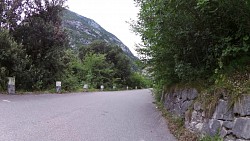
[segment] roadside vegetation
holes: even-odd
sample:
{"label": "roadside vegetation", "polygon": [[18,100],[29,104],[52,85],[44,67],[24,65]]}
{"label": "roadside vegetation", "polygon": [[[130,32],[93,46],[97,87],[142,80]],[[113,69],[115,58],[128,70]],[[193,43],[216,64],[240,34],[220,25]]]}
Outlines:
{"label": "roadside vegetation", "polygon": [[[175,116],[170,113],[165,109],[163,104],[160,102],[156,102],[157,107],[162,113],[162,117],[163,115],[164,119],[165,117],[168,124],[168,127],[170,131],[178,140],[179,141],[196,141],[198,140],[198,136],[195,134],[187,130],[184,126],[184,122],[182,118]],[[203,141],[207,141],[205,140],[200,140]]]}
{"label": "roadside vegetation", "polygon": [[246,0],[223,0],[219,1],[205,0],[161,0],[157,1],[143,0],[134,0],[140,8],[140,12],[138,16],[139,20],[132,23],[132,27],[137,34],[141,35],[143,43],[138,51],[144,58],[144,63],[149,66],[151,72],[157,87],[160,88],[159,92],[158,101],[162,93],[162,88],[169,88],[180,84],[184,86],[189,85],[189,86],[199,82],[199,86],[202,91],[216,91],[219,89],[226,89],[230,97],[234,98],[235,96],[240,97],[240,95],[250,93],[250,21],[250,1]]}
{"label": "roadside vegetation", "polygon": [[55,88],[55,81],[62,81],[62,89],[65,91],[76,91],[82,89],[84,84],[88,84],[90,89],[99,89],[100,85],[104,85],[105,89],[112,89],[114,85],[118,89],[124,89],[128,86],[130,88],[144,88],[150,86],[150,79],[146,78],[140,71],[140,68],[131,67],[133,63],[123,52],[118,46],[107,43],[103,41],[96,41],[89,45],[79,45],[79,51],[74,50],[70,47],[68,34],[62,26],[62,15],[65,8],[65,4],[66,0],[58,0],[54,1],[48,0],[14,0],[0,0],[0,91],[6,91],[7,85],[7,77],[15,77],[16,81],[16,89],[21,92],[30,91],[53,91]]}
{"label": "roadside vegetation", "polygon": [[[232,105],[244,94],[250,94],[250,4],[250,0],[159,0],[155,1],[149,0],[134,0],[137,5],[140,9],[138,16],[138,21],[132,21],[131,25],[136,33],[140,35],[143,43],[138,50],[142,57],[144,62],[148,67],[154,79],[154,83],[156,91],[155,96],[157,101],[160,102],[162,95],[172,88],[178,86],[179,88],[192,87],[198,89],[199,92],[204,93],[205,98],[201,94],[201,99],[205,100],[205,104],[209,102],[216,104],[221,91],[226,91]],[[215,140],[215,138],[206,137],[202,140]],[[206,100],[207,97],[211,98]]]}

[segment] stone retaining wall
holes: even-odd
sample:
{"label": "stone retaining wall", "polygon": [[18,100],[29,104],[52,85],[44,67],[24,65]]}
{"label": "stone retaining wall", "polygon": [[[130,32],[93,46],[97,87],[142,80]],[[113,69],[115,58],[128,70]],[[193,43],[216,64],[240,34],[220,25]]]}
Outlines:
{"label": "stone retaining wall", "polygon": [[229,102],[226,96],[222,96],[219,100],[216,107],[214,111],[210,117],[206,116],[208,111],[206,111],[201,102],[197,100],[198,94],[197,89],[185,89],[181,90],[177,90],[173,92],[166,94],[164,104],[165,108],[174,114],[181,117],[185,119],[185,127],[192,131],[203,134],[207,134],[213,136],[219,133],[222,138],[224,138],[224,141],[250,141],[250,95],[244,95],[241,100],[232,106],[229,106]]}

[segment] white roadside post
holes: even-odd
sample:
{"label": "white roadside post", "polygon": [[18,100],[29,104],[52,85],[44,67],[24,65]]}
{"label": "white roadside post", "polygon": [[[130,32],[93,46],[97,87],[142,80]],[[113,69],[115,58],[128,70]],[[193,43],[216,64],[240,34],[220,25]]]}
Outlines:
{"label": "white roadside post", "polygon": [[102,92],[104,90],[104,86],[102,85],[100,87]]}
{"label": "white roadside post", "polygon": [[88,84],[84,84],[83,88],[84,92],[88,92]]}
{"label": "white roadside post", "polygon": [[113,90],[116,90],[116,86],[114,84],[113,86]]}
{"label": "white roadside post", "polygon": [[56,93],[61,93],[61,81],[56,81]]}
{"label": "white roadside post", "polygon": [[15,77],[8,77],[8,81],[9,79],[8,84],[8,94],[15,94]]}
{"label": "white roadside post", "polygon": [[129,89],[128,85],[127,88],[126,86],[127,90]]}

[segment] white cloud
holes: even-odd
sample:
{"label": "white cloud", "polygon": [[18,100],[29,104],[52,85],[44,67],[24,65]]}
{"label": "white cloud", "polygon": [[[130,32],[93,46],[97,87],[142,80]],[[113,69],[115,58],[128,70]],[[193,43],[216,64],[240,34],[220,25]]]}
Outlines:
{"label": "white cloud", "polygon": [[137,13],[139,12],[139,8],[135,6],[134,1],[132,0],[68,0],[67,4],[70,10],[71,10],[83,16],[93,19],[105,29],[115,35],[127,46],[128,46],[133,53],[136,54],[134,50],[135,48],[135,43],[139,43],[140,42],[140,38],[130,31],[130,27],[128,23],[126,23],[126,21],[135,20],[137,19]]}

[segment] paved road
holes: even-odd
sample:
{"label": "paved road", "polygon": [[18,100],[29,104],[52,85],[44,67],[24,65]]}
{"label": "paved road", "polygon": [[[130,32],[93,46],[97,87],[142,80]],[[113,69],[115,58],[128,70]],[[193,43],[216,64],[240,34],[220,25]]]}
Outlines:
{"label": "paved road", "polygon": [[108,92],[92,93],[62,94],[25,95],[21,96],[14,95],[10,96],[0,94],[0,141],[175,141],[176,139],[170,134],[165,121],[152,103],[153,99],[149,90],[136,90],[134,91]]}

